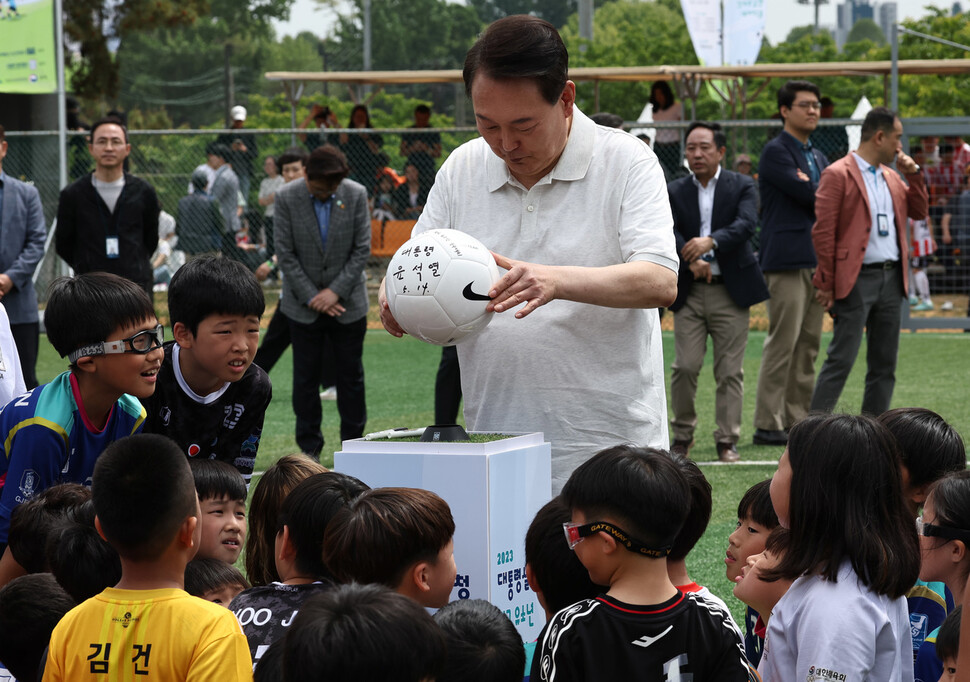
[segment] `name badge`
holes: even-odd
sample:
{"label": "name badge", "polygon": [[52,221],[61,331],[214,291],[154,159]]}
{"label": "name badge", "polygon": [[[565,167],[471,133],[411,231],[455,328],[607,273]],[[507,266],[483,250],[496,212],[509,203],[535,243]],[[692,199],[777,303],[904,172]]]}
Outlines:
{"label": "name badge", "polygon": [[881,214],[877,214],[877,226],[878,236],[883,237],[888,237],[890,233],[889,230],[889,222],[887,214],[879,213]]}
{"label": "name badge", "polygon": [[115,259],[119,258],[119,238],[116,236],[108,236],[106,239],[106,258]]}

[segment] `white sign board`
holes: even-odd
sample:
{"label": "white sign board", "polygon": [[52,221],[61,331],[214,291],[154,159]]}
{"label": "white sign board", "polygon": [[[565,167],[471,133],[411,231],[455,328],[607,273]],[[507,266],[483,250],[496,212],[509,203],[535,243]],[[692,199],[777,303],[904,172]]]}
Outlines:
{"label": "white sign board", "polygon": [[359,478],[373,488],[395,486],[421,488],[435,492],[449,504],[456,524],[454,550],[458,573],[450,599],[485,598],[506,613],[526,642],[536,641],[544,622],[543,611],[525,576],[524,540],[527,529],[537,511],[551,498],[551,447],[539,432],[483,443],[455,442],[450,443],[348,440],[343,442],[343,449],[334,455],[334,470]]}

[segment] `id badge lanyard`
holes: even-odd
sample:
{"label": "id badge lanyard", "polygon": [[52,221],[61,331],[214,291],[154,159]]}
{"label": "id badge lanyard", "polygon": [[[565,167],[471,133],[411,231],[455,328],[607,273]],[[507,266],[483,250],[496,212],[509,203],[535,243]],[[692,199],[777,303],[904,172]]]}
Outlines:
{"label": "id badge lanyard", "polygon": [[[873,203],[876,208],[875,224],[877,229],[877,233],[879,237],[890,237],[889,220],[889,211],[892,207],[892,202],[891,193],[888,207],[883,204],[885,197],[879,190],[877,173],[881,173],[881,169],[877,168],[866,173],[866,184],[867,190],[872,191]],[[872,176],[872,188],[870,190],[868,176]],[[886,188],[886,193],[889,193],[888,182]]]}

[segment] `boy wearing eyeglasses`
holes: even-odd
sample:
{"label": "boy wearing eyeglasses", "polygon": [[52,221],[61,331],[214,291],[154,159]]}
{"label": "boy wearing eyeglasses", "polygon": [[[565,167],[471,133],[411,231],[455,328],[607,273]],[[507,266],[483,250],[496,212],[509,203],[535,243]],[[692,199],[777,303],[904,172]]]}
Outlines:
{"label": "boy wearing eyeglasses", "polygon": [[667,575],[667,557],[690,508],[689,483],[673,461],[662,451],[622,444],[602,451],[573,471],[561,494],[571,511],[572,522],[564,524],[565,540],[572,548],[596,584],[610,586],[605,594],[593,599],[584,600],[562,610],[543,628],[529,679],[545,682],[572,680],[692,679],[696,682],[710,680],[743,682],[759,679],[746,662],[739,632],[724,625],[723,615],[712,612],[709,604],[699,596],[679,591]]}
{"label": "boy wearing eyeglasses", "polygon": [[[59,278],[50,285],[44,320],[48,338],[58,353],[69,360],[71,368],[54,379],[11,401],[0,412],[0,475],[6,475],[0,493],[0,546],[6,548],[12,510],[55,483],[75,482],[89,485],[96,459],[111,442],[141,431],[146,413],[138,399],[153,394],[162,357],[162,331],[147,293],[140,286],[120,276],[99,272]],[[0,562],[0,585],[20,573],[7,550]]]}
{"label": "boy wearing eyeglasses", "polygon": [[190,458],[222,460],[236,467],[248,486],[254,466],[265,414],[272,392],[270,378],[253,361],[258,346],[261,317],[265,307],[263,291],[255,276],[241,263],[232,259],[204,256],[185,264],[174,274],[168,289],[169,314],[175,341],[166,344],[156,392],[142,399],[147,412],[145,431],[171,437]]}

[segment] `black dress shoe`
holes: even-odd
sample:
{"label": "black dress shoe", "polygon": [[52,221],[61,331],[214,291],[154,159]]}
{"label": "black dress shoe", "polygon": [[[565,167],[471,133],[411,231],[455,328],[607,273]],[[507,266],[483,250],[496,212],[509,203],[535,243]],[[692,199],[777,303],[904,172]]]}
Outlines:
{"label": "black dress shoe", "polygon": [[788,439],[788,435],[786,431],[782,430],[774,430],[756,429],[753,438],[753,443],[757,445],[783,446],[787,445]]}
{"label": "black dress shoe", "polygon": [[693,446],[694,442],[693,440],[679,440],[675,439],[670,448],[670,453],[684,457],[689,456],[689,449]]}
{"label": "black dress shoe", "polygon": [[716,447],[719,461],[725,463],[732,463],[740,460],[740,456],[734,443],[726,442],[717,442]]}

